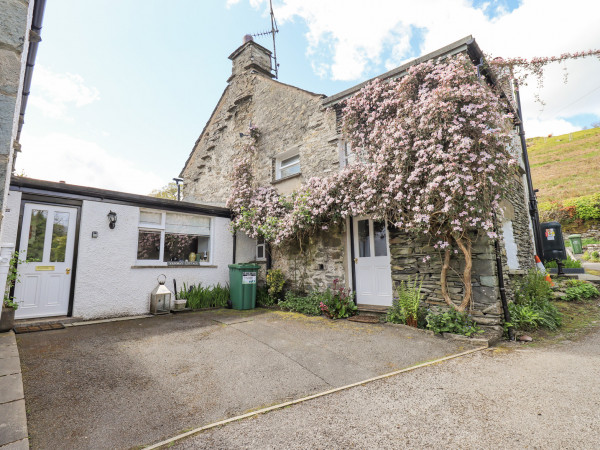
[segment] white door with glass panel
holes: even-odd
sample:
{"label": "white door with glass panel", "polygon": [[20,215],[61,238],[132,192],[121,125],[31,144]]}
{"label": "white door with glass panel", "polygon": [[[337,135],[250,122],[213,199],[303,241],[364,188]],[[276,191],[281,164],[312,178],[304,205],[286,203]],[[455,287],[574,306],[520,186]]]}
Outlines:
{"label": "white door with glass panel", "polygon": [[19,305],[14,316],[18,319],[67,315],[68,311],[76,228],[77,208],[40,204],[26,203],[24,207],[22,227],[19,249],[19,260],[24,261],[17,266],[21,281],[15,285],[14,296]]}
{"label": "white door with glass panel", "polygon": [[387,227],[385,221],[376,221],[369,219],[353,218],[354,239],[356,288],[357,303],[371,305],[391,306],[393,297]]}

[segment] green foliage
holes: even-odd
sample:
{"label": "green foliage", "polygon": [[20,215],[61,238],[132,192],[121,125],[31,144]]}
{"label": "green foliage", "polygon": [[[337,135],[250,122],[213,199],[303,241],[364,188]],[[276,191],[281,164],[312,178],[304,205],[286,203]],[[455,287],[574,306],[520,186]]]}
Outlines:
{"label": "green foliage", "polygon": [[3,305],[8,308],[17,309],[19,305],[15,301],[14,297],[10,296],[10,291],[15,285],[15,284],[20,282],[20,275],[18,272],[18,265],[24,263],[24,260],[19,259],[19,251],[13,252],[10,260],[9,261],[9,267],[7,275],[6,283],[3,301]]}
{"label": "green foliage", "polygon": [[275,304],[280,298],[285,282],[285,278],[281,270],[277,269],[270,269],[267,273],[266,279],[268,288],[268,294],[271,298]]}
{"label": "green foliage", "polygon": [[540,272],[534,268],[532,268],[523,279],[516,282],[515,285],[515,303],[520,304],[542,304],[552,299],[552,289],[549,283],[545,280],[545,276]]}
{"label": "green foliage", "polygon": [[431,330],[435,333],[443,333],[445,332],[464,335],[469,337],[483,332],[471,318],[467,313],[460,312],[453,308],[446,311],[437,313],[432,311],[426,316],[427,328]]}
{"label": "green foliage", "polygon": [[582,257],[585,261],[596,262],[600,262],[600,256],[597,251],[585,251]]}
{"label": "green foliage", "polygon": [[323,313],[333,319],[346,318],[355,315],[357,311],[357,307],[353,300],[354,298],[354,293],[349,290],[341,286],[338,286],[339,280],[335,279],[333,283],[333,289],[329,288],[323,293],[319,294],[320,298],[319,307]]}
{"label": "green foliage", "polygon": [[515,283],[515,301],[508,304],[511,317],[511,323],[505,326],[511,325],[519,330],[534,330],[538,328],[545,328],[554,330],[561,326],[562,321],[562,317],[560,313],[557,309],[550,301],[552,297],[552,290],[550,284],[545,280],[545,276],[534,268],[530,270],[523,279]]}
{"label": "green foliage", "polygon": [[226,307],[230,296],[229,285],[224,287],[219,284],[205,287],[201,284],[188,286],[184,283],[183,289],[178,293],[178,298],[187,300],[186,307],[193,309],[200,309],[218,307]]}
{"label": "green foliage", "polygon": [[321,314],[321,310],[319,306],[323,298],[321,293],[314,291],[305,296],[292,291],[288,291],[285,295],[285,299],[279,302],[279,305],[282,309],[303,314],[317,316]]}
{"label": "green foliage", "polygon": [[[583,248],[584,247],[591,244],[600,244],[600,241],[594,238],[583,238],[581,239],[582,243]],[[565,246],[567,247],[571,247],[571,243],[570,239],[566,239],[565,242]]]}
{"label": "green foliage", "polygon": [[596,287],[589,283],[583,282],[579,284],[572,284],[571,287],[568,287],[565,292],[566,295],[562,297],[562,300],[567,301],[576,301],[587,300],[595,298],[600,296],[600,292]]}
{"label": "green foliage", "polygon": [[268,293],[268,288],[267,290],[266,286],[260,286],[262,287],[257,286],[256,291],[256,303],[261,306],[265,307],[269,307],[274,305],[275,303],[275,299],[271,298]]}
{"label": "green foliage", "polygon": [[169,182],[168,184],[159,189],[154,190],[148,195],[153,197],[166,199],[177,200],[177,184],[174,182]]}
{"label": "green foliage", "polygon": [[553,304],[548,301],[544,303],[532,304],[517,304],[513,302],[509,303],[509,310],[511,318],[511,325],[519,330],[528,331],[534,330],[540,328],[546,328],[550,330],[554,330],[560,327],[562,323],[562,316]]}
{"label": "green foliage", "polygon": [[[565,268],[582,268],[582,265],[580,261],[572,259],[570,257],[566,260],[562,261],[564,269]],[[553,260],[554,261],[547,261],[544,265],[547,269],[550,268],[556,268],[558,267],[557,262]]]}
{"label": "green foliage", "polygon": [[420,302],[421,298],[421,291],[422,281],[417,276],[414,280],[402,281],[398,287],[397,291],[397,298],[393,301],[392,306],[388,311],[386,318],[386,322],[408,324],[413,326],[417,326],[417,322]]}
{"label": "green foliage", "polygon": [[576,210],[576,214],[578,218],[585,220],[590,219],[600,219],[600,193],[596,193],[591,195],[579,197],[573,200],[574,205]]}

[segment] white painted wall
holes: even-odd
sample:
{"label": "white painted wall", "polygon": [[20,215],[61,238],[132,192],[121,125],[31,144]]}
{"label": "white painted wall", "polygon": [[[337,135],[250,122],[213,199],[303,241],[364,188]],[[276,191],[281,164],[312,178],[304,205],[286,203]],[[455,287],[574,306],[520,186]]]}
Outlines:
{"label": "white painted wall", "polygon": [[21,192],[15,191],[9,191],[5,205],[5,210],[2,222],[2,228],[0,240],[3,246],[5,245],[14,247],[16,243],[18,230],[21,200]]}
{"label": "white painted wall", "polygon": [[243,263],[254,262],[256,258],[256,240],[249,237],[243,233],[238,231],[236,235],[236,263]]}
{"label": "white painted wall", "polygon": [[[168,288],[173,291],[173,281],[175,277],[179,289],[185,283],[189,284],[201,282],[206,285],[229,283],[228,265],[232,259],[232,236],[229,230],[229,219],[221,218],[213,218],[213,267],[189,267],[133,268],[136,264],[139,214],[139,207],[91,201],[83,202],[77,263],[73,315],[87,319],[144,314],[149,312],[150,293],[157,284],[157,278],[161,273],[166,275]],[[109,210],[117,212],[117,223],[115,229],[109,230],[107,216]],[[91,238],[92,230],[99,233],[98,238]]]}
{"label": "white painted wall", "polygon": [[519,265],[517,253],[518,249],[514,236],[513,228],[511,220],[505,220],[502,225],[503,239],[507,257],[507,263],[510,269],[519,269]]}

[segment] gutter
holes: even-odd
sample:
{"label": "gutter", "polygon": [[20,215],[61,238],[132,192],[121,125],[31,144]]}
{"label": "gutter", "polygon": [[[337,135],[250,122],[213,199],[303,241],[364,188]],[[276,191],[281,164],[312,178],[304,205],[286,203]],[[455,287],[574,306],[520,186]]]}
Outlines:
{"label": "gutter", "polygon": [[24,121],[28,97],[30,93],[33,71],[39,43],[41,42],[41,32],[46,0],[35,0],[31,28],[29,34],[29,43],[23,85],[22,96],[17,133],[15,141],[18,145]]}

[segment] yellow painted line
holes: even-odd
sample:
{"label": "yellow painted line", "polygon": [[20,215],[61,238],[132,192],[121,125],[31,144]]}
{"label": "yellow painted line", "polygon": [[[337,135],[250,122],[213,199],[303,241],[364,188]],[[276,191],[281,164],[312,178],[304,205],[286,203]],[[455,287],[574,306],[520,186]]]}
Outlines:
{"label": "yellow painted line", "polygon": [[275,405],[234,417],[209,424],[172,437],[165,440],[144,448],[148,450],[157,449],[171,444],[175,442],[192,436],[207,430],[241,420],[297,404],[362,385],[418,369],[436,364],[480,351],[488,349],[487,345],[438,359],[395,371],[358,382],[350,384],[305,397]]}

